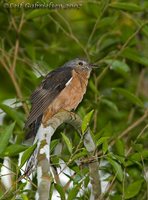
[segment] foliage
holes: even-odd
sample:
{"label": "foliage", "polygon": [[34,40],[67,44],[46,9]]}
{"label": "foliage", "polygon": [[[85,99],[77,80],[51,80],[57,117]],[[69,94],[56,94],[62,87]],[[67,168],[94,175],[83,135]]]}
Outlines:
{"label": "foliage", "polygon": [[[15,1],[1,1],[0,6],[0,88],[0,104],[2,120],[0,127],[0,133],[1,139],[0,146],[1,168],[6,155],[10,157],[10,171],[12,175],[12,186],[11,190],[7,190],[3,182],[0,182],[0,193],[1,199],[17,199],[18,196],[23,199],[32,199],[37,188],[32,185],[32,190],[28,190],[28,195],[24,194],[25,184],[21,183],[16,184],[15,180],[19,177],[18,154],[28,148],[22,144],[25,134],[23,128],[30,106],[29,97],[34,89],[40,82],[43,75],[61,65],[66,61],[70,60],[76,57],[83,57],[93,63],[97,64],[99,68],[94,68],[89,81],[88,89],[83,101],[79,106],[76,112],[84,119],[83,126],[83,133],[89,124],[97,147],[97,152],[100,163],[101,181],[107,183],[107,187],[103,189],[102,198],[114,200],[127,199],[139,199],[144,200],[148,199],[147,180],[146,176],[148,167],[148,88],[148,60],[147,56],[148,48],[148,23],[147,18],[148,2],[137,0],[109,0],[61,1],[61,5],[72,4],[80,4],[80,8],[54,9],[37,9],[25,8],[25,4],[20,8],[14,8],[14,3],[28,2],[32,3],[37,1],[23,1],[19,0]],[[53,137],[51,162],[58,170],[59,177],[63,170],[61,163],[66,163],[66,166],[74,173],[70,176],[67,171],[64,171],[68,181],[62,186],[59,181],[51,187],[51,195],[55,189],[62,199],[90,199],[90,194],[88,165],[89,161],[87,152],[83,145],[82,138],[69,126],[65,126],[58,130]],[[60,153],[55,154],[54,150],[60,143],[61,149]],[[40,0],[39,3],[49,3],[49,1],[44,0]],[[30,148],[24,156],[26,161],[28,152],[30,155]],[[54,5],[58,5],[59,1],[54,1]],[[88,113],[94,109],[94,113]],[[10,9],[10,2],[12,6]]]}

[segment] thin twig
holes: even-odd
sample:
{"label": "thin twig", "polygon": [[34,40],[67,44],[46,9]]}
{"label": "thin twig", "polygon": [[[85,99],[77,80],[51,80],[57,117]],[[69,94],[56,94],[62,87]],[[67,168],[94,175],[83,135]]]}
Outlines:
{"label": "thin twig", "polygon": [[[14,52],[14,55],[11,69],[10,69],[12,74],[13,73],[14,73],[15,68],[16,66],[16,62],[18,54],[19,48],[19,40],[17,36]],[[12,21],[17,33],[18,34],[19,34],[22,28],[24,21],[24,15],[22,12],[22,14],[19,26],[18,25],[18,29],[17,27],[14,19],[12,16]]]}
{"label": "thin twig", "polygon": [[61,24],[50,15],[49,16],[52,21],[62,30],[65,34],[66,35],[75,41],[80,47],[84,52],[88,60],[90,60],[89,54],[87,52],[85,48],[78,39],[73,33],[69,23],[64,19],[62,15],[59,14],[59,12],[56,12],[59,17],[65,22],[69,30],[69,34],[61,25]]}
{"label": "thin twig", "polygon": [[14,73],[16,65],[17,56],[19,47],[19,40],[17,39],[16,41],[14,53],[14,57],[12,65],[11,69],[10,67],[11,73],[15,74]]}
{"label": "thin twig", "polygon": [[117,175],[114,175],[113,179],[112,179],[111,183],[109,182],[104,193],[101,195],[100,200],[106,200],[104,198],[106,195],[107,194],[112,190],[113,186],[114,183],[117,177]]}
{"label": "thin twig", "polygon": [[129,37],[117,53],[113,58],[113,59],[112,63],[108,64],[106,67],[98,77],[97,80],[98,84],[102,78],[102,76],[103,78],[105,73],[106,75],[106,73],[112,64],[113,64],[114,60],[116,60],[121,54],[131,41],[141,30],[142,28],[148,24],[148,22],[146,22],[144,23],[138,27],[138,29],[130,36]]}
{"label": "thin twig", "polygon": [[[138,135],[136,138],[136,139],[133,143],[135,144],[137,141],[145,131],[148,127],[148,124],[147,124]],[[132,150],[133,146],[131,146],[126,154],[126,157],[129,155]]]}
{"label": "thin twig", "polygon": [[[5,58],[8,63],[8,67],[5,61],[4,62],[4,58],[2,59],[1,57],[0,62],[9,75],[11,79],[15,89],[18,97],[22,103],[25,113],[28,115],[29,110],[27,105],[23,100],[23,96],[20,88],[16,78],[15,75],[14,70],[15,72],[16,63],[18,55],[19,46],[19,42],[18,38],[17,38],[14,51],[13,60],[11,65],[9,57],[10,57],[9,53],[7,56],[7,53],[3,50],[1,50]],[[20,32],[24,22],[24,14],[22,14],[20,22],[18,29],[17,26],[13,17],[11,18],[13,26],[17,33],[19,33]]]}
{"label": "thin twig", "polygon": [[[98,109],[95,109],[94,116],[94,120],[93,131],[96,132],[97,124],[97,123]],[[97,79],[96,74],[94,74],[95,87],[97,88],[98,83],[97,85]],[[98,99],[98,95],[96,92],[95,94],[95,103],[97,104]]]}
{"label": "thin twig", "polygon": [[[138,82],[137,86],[136,93],[135,93],[138,98],[139,94],[141,88],[141,84],[145,73],[145,69],[143,68],[139,76]],[[135,107],[132,107],[132,108],[129,114],[128,118],[128,122],[129,124],[132,120],[135,112]]]}
{"label": "thin twig", "polygon": [[[144,114],[143,116],[142,116],[134,122],[128,127],[120,134],[119,133],[118,139],[120,139],[124,137],[132,130],[141,124],[148,116],[148,109],[147,109]],[[110,144],[112,147],[114,145],[115,141],[114,139]]]}
{"label": "thin twig", "polygon": [[148,111],[147,109],[142,117],[141,117],[132,124],[120,134],[118,138],[119,138],[119,139],[124,137],[126,134],[127,136],[127,132],[128,133],[133,129],[135,128],[143,122],[148,116]]}
{"label": "thin twig", "polygon": [[89,37],[87,43],[86,47],[88,48],[88,46],[90,42],[91,41],[94,34],[96,30],[98,24],[102,16],[108,7],[109,0],[105,5],[101,13],[97,19],[95,24]]}
{"label": "thin twig", "polygon": [[4,61],[5,60],[0,59],[0,62],[1,64],[8,73],[9,75],[9,69]]}
{"label": "thin twig", "polygon": [[143,167],[144,174],[144,178],[146,182],[146,198],[143,199],[148,199],[148,181],[147,174],[147,170],[144,163],[144,160],[141,154],[141,159]]}

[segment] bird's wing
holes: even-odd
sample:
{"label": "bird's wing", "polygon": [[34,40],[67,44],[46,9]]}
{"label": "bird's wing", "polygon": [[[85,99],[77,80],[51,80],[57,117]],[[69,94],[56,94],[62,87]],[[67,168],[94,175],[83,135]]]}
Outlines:
{"label": "bird's wing", "polygon": [[66,87],[66,83],[71,79],[72,75],[72,68],[68,67],[61,67],[47,74],[46,76],[39,87],[32,93],[31,97],[31,101],[32,107],[29,115],[25,125],[25,128],[28,128],[38,117],[44,113],[44,112],[55,98],[59,95],[62,90]]}

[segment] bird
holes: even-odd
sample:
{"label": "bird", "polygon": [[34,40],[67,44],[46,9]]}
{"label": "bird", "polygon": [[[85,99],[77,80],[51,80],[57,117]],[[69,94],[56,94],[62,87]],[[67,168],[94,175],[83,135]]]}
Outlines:
{"label": "bird", "polygon": [[84,93],[85,94],[88,82],[93,65],[82,59],[77,58],[67,62],[60,67],[48,73],[45,77],[41,83],[37,88],[32,94],[30,99],[31,103],[31,109],[29,115],[25,124],[25,129],[28,129],[28,133],[26,135],[26,139],[30,138],[35,136],[38,130],[41,123],[45,126],[47,125],[47,121],[51,118],[57,113],[61,110],[70,111],[75,110],[83,98]]}
{"label": "bird", "polygon": [[[41,125],[44,127],[48,126],[48,122],[54,115],[63,110],[67,111],[71,111],[76,109],[79,104],[82,100],[87,88],[88,82],[93,65],[82,59],[77,58],[67,62],[60,67],[48,73],[37,88],[32,94],[30,98],[31,104],[31,109],[29,115],[25,124],[25,127],[28,131],[26,135],[26,139],[28,139],[36,136],[39,129]],[[38,149],[36,148],[31,156],[28,161],[26,167],[24,175],[29,176],[32,172],[36,165],[37,161],[36,159],[37,155]]]}

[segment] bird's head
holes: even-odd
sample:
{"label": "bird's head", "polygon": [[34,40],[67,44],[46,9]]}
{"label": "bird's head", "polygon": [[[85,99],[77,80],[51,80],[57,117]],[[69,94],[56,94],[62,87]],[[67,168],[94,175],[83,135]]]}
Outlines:
{"label": "bird's head", "polygon": [[76,59],[69,61],[63,65],[65,66],[63,67],[70,67],[74,69],[90,71],[92,70],[93,64],[89,64],[87,61],[82,59],[76,58]]}

